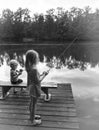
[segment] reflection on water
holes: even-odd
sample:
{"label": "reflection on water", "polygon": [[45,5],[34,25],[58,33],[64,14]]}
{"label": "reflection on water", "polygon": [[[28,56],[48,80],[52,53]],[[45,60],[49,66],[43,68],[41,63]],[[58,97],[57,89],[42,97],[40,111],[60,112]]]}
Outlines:
{"label": "reflection on water", "polygon": [[[84,42],[76,41],[76,43],[74,43],[68,48],[68,46],[69,46],[71,42],[54,42],[44,41],[46,42],[32,43],[25,43],[27,44],[21,43],[7,43],[9,42],[5,43],[1,43],[0,46],[0,54],[6,52],[8,52],[12,57],[12,54],[16,52],[17,54],[21,54],[26,52],[26,51],[30,49],[34,49],[39,52],[41,60],[43,57],[43,55],[46,55],[48,59],[50,56],[50,58],[54,56],[54,55],[58,57],[59,56],[64,52],[64,54],[63,59],[65,55],[67,57],[69,57],[71,55],[76,57],[77,60],[82,60],[82,59],[88,62],[92,62],[91,61],[98,63],[96,62],[99,61],[99,42],[97,41],[90,41]],[[66,52],[63,51],[67,50],[66,51]],[[66,49],[67,47],[68,49]]]}

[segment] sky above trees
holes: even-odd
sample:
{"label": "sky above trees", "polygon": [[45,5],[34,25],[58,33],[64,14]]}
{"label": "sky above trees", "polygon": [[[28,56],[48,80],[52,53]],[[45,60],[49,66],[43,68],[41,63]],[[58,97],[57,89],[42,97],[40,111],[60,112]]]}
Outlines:
{"label": "sky above trees", "polygon": [[76,7],[83,8],[87,6],[90,6],[91,7],[93,11],[97,8],[99,8],[99,1],[97,0],[0,0],[0,11],[1,13],[3,9],[7,9],[8,8],[14,11],[16,11],[19,7],[23,8],[27,8],[33,13],[44,13],[48,10],[52,8],[62,7],[68,10],[72,7]]}

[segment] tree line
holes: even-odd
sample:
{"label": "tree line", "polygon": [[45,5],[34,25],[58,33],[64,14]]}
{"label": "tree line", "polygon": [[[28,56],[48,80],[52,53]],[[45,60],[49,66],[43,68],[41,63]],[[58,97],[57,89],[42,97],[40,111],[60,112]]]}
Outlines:
{"label": "tree line", "polygon": [[76,38],[79,40],[99,40],[99,36],[98,38],[99,32],[99,9],[97,9],[93,12],[92,13],[92,9],[88,6],[83,9],[80,8],[72,7],[69,11],[59,7],[56,9],[51,9],[47,11],[46,10],[46,14],[37,14],[37,13],[30,15],[30,10],[26,8],[25,9],[19,8],[14,12],[9,9],[4,9],[0,17],[0,40],[11,41],[18,41],[16,42],[22,41],[26,41],[28,38],[28,41],[43,41],[47,40],[52,41],[71,41],[75,39]]}

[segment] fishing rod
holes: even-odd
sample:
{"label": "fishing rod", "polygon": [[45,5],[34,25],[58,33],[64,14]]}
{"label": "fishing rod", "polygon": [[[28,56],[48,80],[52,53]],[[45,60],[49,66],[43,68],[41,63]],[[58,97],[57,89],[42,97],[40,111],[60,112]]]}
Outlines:
{"label": "fishing rod", "polygon": [[[58,58],[60,58],[63,54],[64,56],[64,54],[74,43],[77,39],[78,39],[79,35],[83,34],[83,32],[82,32],[78,33],[78,34],[73,40],[65,49],[59,56]],[[90,28],[92,29],[90,31],[94,30],[94,28]],[[81,25],[77,26],[80,27],[80,26]],[[73,27],[72,26],[72,28],[73,28]]]}
{"label": "fishing rod", "polygon": [[[58,57],[59,59],[63,54],[64,56],[64,54],[74,43],[77,39],[80,39],[78,37],[82,34],[84,33],[82,32],[78,33],[78,34],[72,41],[64,50]],[[50,72],[51,68],[48,70],[48,74]],[[91,30],[89,31],[91,31],[95,28],[91,28]],[[80,26],[81,25],[77,26],[80,27]]]}
{"label": "fishing rod", "polygon": [[58,58],[60,58],[63,54],[64,56],[64,54],[71,46],[78,38],[78,36],[76,36],[73,40],[65,49],[59,56]]}
{"label": "fishing rod", "polygon": [[[59,58],[65,53],[67,49],[69,49],[74,42],[78,39],[78,36],[76,36],[73,40],[65,49],[59,56],[58,58]],[[48,68],[50,69],[46,72],[49,73],[52,68]]]}

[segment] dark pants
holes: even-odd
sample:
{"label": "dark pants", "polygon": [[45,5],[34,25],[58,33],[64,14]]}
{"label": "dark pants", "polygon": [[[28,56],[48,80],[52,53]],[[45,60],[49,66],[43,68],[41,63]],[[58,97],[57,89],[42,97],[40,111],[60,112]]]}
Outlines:
{"label": "dark pants", "polygon": [[19,79],[15,82],[11,81],[12,84],[19,84],[23,82],[23,80],[21,79]]}

